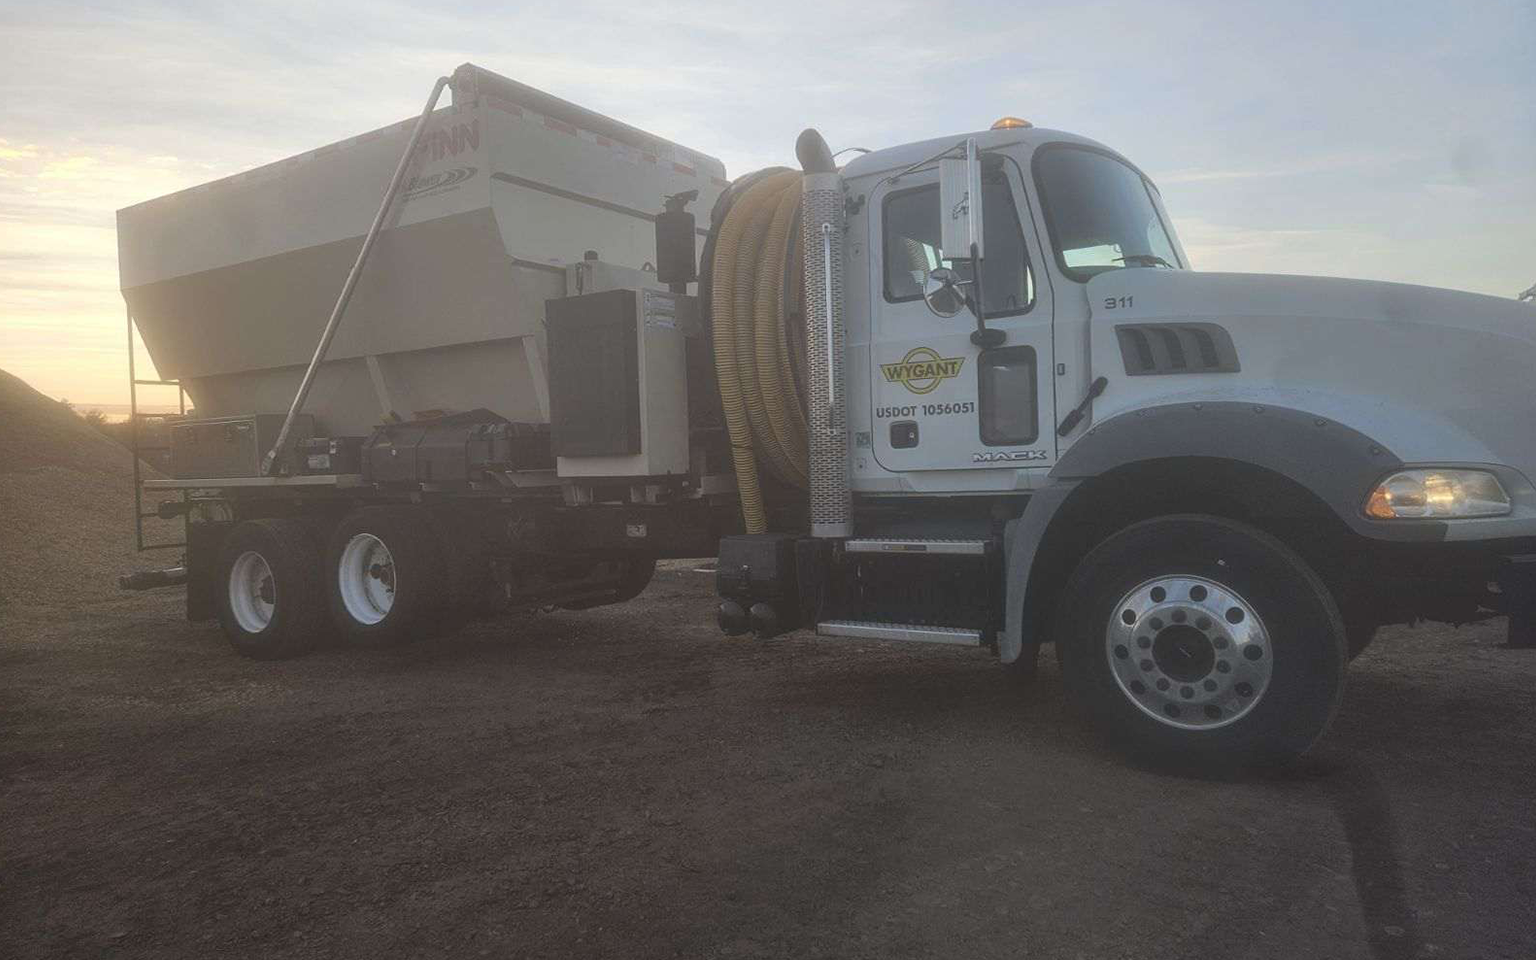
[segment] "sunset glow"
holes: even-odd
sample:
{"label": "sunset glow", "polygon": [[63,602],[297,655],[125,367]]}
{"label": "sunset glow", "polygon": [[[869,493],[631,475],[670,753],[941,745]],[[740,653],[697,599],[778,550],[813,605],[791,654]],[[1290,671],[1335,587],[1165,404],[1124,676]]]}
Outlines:
{"label": "sunset glow", "polygon": [[[1415,282],[1511,296],[1535,281],[1536,79],[1527,43],[1536,25],[1527,3],[1488,3],[1475,18],[1446,19],[1438,5],[1358,4],[1354,12],[1286,5],[1245,12],[1215,2],[1180,6],[1075,5],[994,26],[994,7],[944,8],[944,30],[912,30],[935,14],[927,4],[856,5],[808,18],[759,6],[672,5],[665,14],[621,4],[573,4],[559,14],[462,7],[451,16],[373,5],[199,5],[190,12],[151,4],[114,8],[55,3],[0,12],[9,54],[0,68],[0,366],[50,395],[88,406],[127,402],[124,309],[117,287],[115,210],[256,166],[411,115],[435,77],[468,59],[723,158],[732,176],[791,159],[795,133],[814,123],[835,146],[881,146],[986,126],[997,116],[1015,114],[1102,140],[1133,155],[1159,184],[1197,269],[1328,274]],[[688,53],[655,59],[634,42],[645,31]],[[1304,32],[1312,38],[1305,46],[1245,43],[1243,38]],[[1201,50],[1200,72],[1170,51]],[[1403,49],[1417,50],[1405,74]]]}

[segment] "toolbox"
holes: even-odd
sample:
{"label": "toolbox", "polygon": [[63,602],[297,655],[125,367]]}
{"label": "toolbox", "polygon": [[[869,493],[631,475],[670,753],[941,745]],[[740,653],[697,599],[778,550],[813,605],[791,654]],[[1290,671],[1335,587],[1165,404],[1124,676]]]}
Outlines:
{"label": "toolbox", "polygon": [[[261,475],[261,461],[274,444],[285,418],[284,414],[256,414],[250,415],[191,420],[175,423],[171,428],[171,475],[178,479],[256,477]],[[313,433],[313,416],[301,413],[294,421],[285,453],[291,453],[296,444],[311,437]],[[287,455],[279,458],[277,473],[289,467]]]}

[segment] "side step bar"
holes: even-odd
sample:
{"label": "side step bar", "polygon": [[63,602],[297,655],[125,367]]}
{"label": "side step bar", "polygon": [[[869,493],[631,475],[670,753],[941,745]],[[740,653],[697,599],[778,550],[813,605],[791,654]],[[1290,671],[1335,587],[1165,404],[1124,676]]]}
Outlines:
{"label": "side step bar", "polygon": [[846,540],[844,547],[845,553],[909,553],[980,556],[986,553],[989,541],[981,540],[949,539],[878,539],[865,538]]}
{"label": "side step bar", "polygon": [[817,635],[869,639],[926,642],[963,646],[982,646],[982,634],[980,630],[952,627],[930,626],[869,621],[833,620],[817,623]]}
{"label": "side step bar", "polygon": [[141,571],[118,577],[119,588],[125,590],[141,591],[160,587],[181,585],[187,583],[188,575],[185,565],[158,570]]}

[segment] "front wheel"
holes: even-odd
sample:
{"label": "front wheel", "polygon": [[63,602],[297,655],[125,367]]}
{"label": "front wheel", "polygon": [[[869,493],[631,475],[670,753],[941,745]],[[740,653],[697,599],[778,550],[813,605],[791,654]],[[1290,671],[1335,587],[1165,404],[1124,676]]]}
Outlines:
{"label": "front wheel", "polygon": [[1056,637],[1070,695],[1100,728],[1133,752],[1159,761],[1226,769],[1271,765],[1300,757],[1323,735],[1339,704],[1347,655],[1344,623],[1327,587],[1296,553],[1276,539],[1250,526],[1221,518],[1194,515],[1159,518],[1131,526],[1105,540],[1078,565],[1062,597]]}

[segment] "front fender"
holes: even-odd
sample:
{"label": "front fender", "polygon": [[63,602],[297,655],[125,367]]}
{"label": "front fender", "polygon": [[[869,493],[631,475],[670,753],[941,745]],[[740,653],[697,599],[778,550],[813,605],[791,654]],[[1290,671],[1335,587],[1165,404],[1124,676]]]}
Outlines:
{"label": "front fender", "polygon": [[1373,484],[1394,470],[1428,463],[1404,461],[1395,451],[1361,431],[1317,413],[1254,402],[1191,400],[1124,411],[1094,426],[1074,443],[1049,474],[1050,482],[1033,495],[1020,518],[1010,523],[1006,532],[1006,611],[999,652],[1004,663],[1017,659],[1029,638],[1024,636],[1024,615],[1030,604],[1029,586],[1039,550],[1061,509],[1084,482],[1122,467],[1158,460],[1196,458],[1242,462],[1285,476],[1313,494],[1356,534],[1376,540],[1407,542],[1510,539],[1536,536],[1536,490],[1523,474],[1504,464],[1468,461],[1440,461],[1435,465],[1472,467],[1494,471],[1512,498],[1514,510],[1506,517],[1451,521],[1431,520],[1379,521],[1366,517],[1360,508]]}
{"label": "front fender", "polygon": [[1192,401],[1128,410],[1096,425],[1074,443],[1049,474],[1053,480],[1084,480],[1134,463],[1175,458],[1211,458],[1248,463],[1287,477],[1313,493],[1355,532],[1378,539],[1416,541],[1444,539],[1446,524],[1434,521],[1407,524],[1370,520],[1360,512],[1366,494],[1383,475],[1404,465],[1404,461],[1384,444],[1355,429],[1324,416],[1288,407],[1229,401]]}
{"label": "front fender", "polygon": [[1038,638],[1024,636],[1025,614],[1031,603],[1029,587],[1038,552],[1061,508],[1082,483],[1119,468],[1155,460],[1194,458],[1239,461],[1285,476],[1313,493],[1357,533],[1379,539],[1406,541],[1436,541],[1445,539],[1447,523],[1436,521],[1396,523],[1369,520],[1360,510],[1367,492],[1381,476],[1403,466],[1403,461],[1388,448],[1359,431],[1319,415],[1290,408],[1254,403],[1198,400],[1129,410],[1095,425],[1076,441],[1050,472],[1050,483],[1034,493],[1020,518],[1010,523],[1005,534],[1006,565],[1005,620],[998,651],[1002,662],[1011,663],[1020,657],[1026,642],[1038,643]]}

